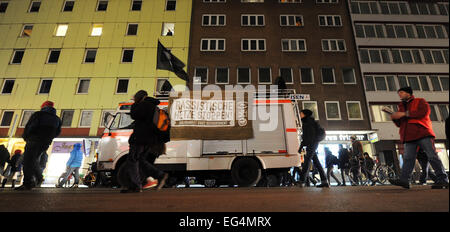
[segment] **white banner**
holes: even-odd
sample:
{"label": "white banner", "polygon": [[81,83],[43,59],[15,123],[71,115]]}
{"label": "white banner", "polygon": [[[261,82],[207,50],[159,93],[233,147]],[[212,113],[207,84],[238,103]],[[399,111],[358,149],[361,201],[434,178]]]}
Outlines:
{"label": "white banner", "polygon": [[181,99],[174,99],[170,109],[172,126],[175,127],[187,126],[210,127],[235,127],[235,102],[232,100],[209,100],[191,99],[183,98]]}

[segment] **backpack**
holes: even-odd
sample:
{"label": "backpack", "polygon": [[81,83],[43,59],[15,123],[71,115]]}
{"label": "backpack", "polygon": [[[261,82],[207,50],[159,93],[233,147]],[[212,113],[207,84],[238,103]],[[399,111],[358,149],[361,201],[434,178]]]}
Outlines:
{"label": "backpack", "polygon": [[155,112],[153,118],[153,122],[157,129],[161,132],[165,132],[169,130],[170,130],[170,118],[167,112],[165,110],[157,108],[156,106]]}
{"label": "backpack", "polygon": [[318,142],[322,141],[324,140],[326,136],[326,132],[325,132],[324,128],[323,128],[316,122],[315,121],[316,127],[316,138]]}

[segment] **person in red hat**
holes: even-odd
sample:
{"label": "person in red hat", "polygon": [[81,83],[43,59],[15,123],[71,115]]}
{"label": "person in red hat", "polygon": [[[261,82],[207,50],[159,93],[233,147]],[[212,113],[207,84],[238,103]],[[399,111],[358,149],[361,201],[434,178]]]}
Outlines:
{"label": "person in red hat", "polygon": [[60,136],[62,121],[56,114],[56,110],[54,107],[54,103],[50,101],[45,101],[41,106],[41,110],[32,114],[26,125],[22,136],[26,143],[23,161],[23,172],[24,174],[23,185],[14,190],[30,190],[36,186],[40,186],[43,180],[42,171],[39,162],[41,155],[46,152],[55,137]]}

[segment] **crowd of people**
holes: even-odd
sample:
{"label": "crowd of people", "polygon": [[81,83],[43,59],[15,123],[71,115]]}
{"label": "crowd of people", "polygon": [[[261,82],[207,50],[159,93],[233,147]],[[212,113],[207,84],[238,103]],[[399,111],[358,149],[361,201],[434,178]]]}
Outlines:
{"label": "crowd of people", "polygon": [[[158,110],[159,100],[151,97],[143,89],[134,94],[134,102],[131,107],[130,116],[134,121],[130,128],[134,129],[129,139],[130,150],[123,173],[121,193],[135,193],[156,186],[158,190],[162,188],[168,178],[168,174],[158,169],[154,164],[156,158],[160,155],[165,153],[165,145],[170,139],[170,121],[164,119],[163,115]],[[313,117],[313,112],[305,108],[300,113],[302,124],[302,141],[299,148],[299,153],[306,153],[301,167],[295,167],[295,173],[299,173],[299,178],[296,185],[300,187],[309,186],[311,182],[318,187],[330,187],[330,177],[334,178],[339,186],[346,186],[346,176],[352,185],[359,185],[362,170],[373,186],[378,180],[374,174],[375,163],[368,153],[364,152],[362,144],[355,136],[351,136],[351,145],[349,149],[340,146],[338,157],[334,156],[329,149],[325,148],[325,161],[326,175],[318,157],[317,152],[319,143],[325,139],[325,131]],[[400,178],[389,180],[391,184],[406,188],[410,188],[411,175],[417,158],[421,166],[422,172],[419,183],[425,183],[428,176],[434,181],[433,188],[448,188],[448,177],[434,145],[435,136],[429,116],[430,108],[424,98],[415,98],[410,87],[398,89],[398,94],[402,102],[398,104],[399,111],[391,114],[391,119],[400,129],[400,141],[405,144],[405,151],[403,155],[403,165]],[[0,144],[0,181],[3,188],[9,179],[13,188],[18,177],[23,168],[23,184],[15,189],[21,191],[40,187],[43,181],[43,174],[47,161],[47,150],[55,137],[59,136],[61,129],[61,120],[56,114],[53,101],[45,101],[41,106],[41,110],[33,113],[26,125],[22,136],[26,143],[24,152],[16,149],[12,158],[4,146]],[[78,187],[78,175],[83,156],[80,150],[82,144],[75,144],[67,165],[67,170],[62,180],[56,187],[62,187],[71,173],[75,173],[75,187]],[[333,174],[335,164],[341,172],[341,180]],[[318,172],[321,184],[316,185],[318,181],[315,176]],[[159,115],[159,121],[155,123],[155,115]],[[5,163],[9,164],[4,170]],[[430,164],[434,171],[430,170]]]}

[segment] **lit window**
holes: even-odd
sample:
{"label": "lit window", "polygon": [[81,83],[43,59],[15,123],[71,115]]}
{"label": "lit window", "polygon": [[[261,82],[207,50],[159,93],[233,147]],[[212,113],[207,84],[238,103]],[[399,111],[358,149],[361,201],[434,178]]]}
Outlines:
{"label": "lit window", "polygon": [[361,106],[359,101],[347,101],[346,103],[347,107],[348,117],[349,120],[362,120],[363,118],[362,113]]}
{"label": "lit window", "polygon": [[325,101],[326,114],[327,120],[341,120],[341,116],[340,111],[339,102],[335,101]]}
{"label": "lit window", "polygon": [[55,36],[65,36],[67,32],[68,28],[68,25],[66,24],[59,24],[61,25],[57,25],[56,32],[55,31]]}
{"label": "lit window", "polygon": [[21,35],[21,37],[30,37],[32,33],[33,25],[24,25]]}
{"label": "lit window", "polygon": [[175,24],[173,23],[163,23],[162,34],[162,36],[173,36],[174,34],[174,28]]}
{"label": "lit window", "polygon": [[302,109],[307,109],[312,111],[313,112],[313,116],[315,120],[319,120],[318,107],[317,102],[315,101],[302,101]]}
{"label": "lit window", "polygon": [[102,32],[103,24],[94,24],[92,27],[91,32],[91,36],[101,36],[102,34]]}

